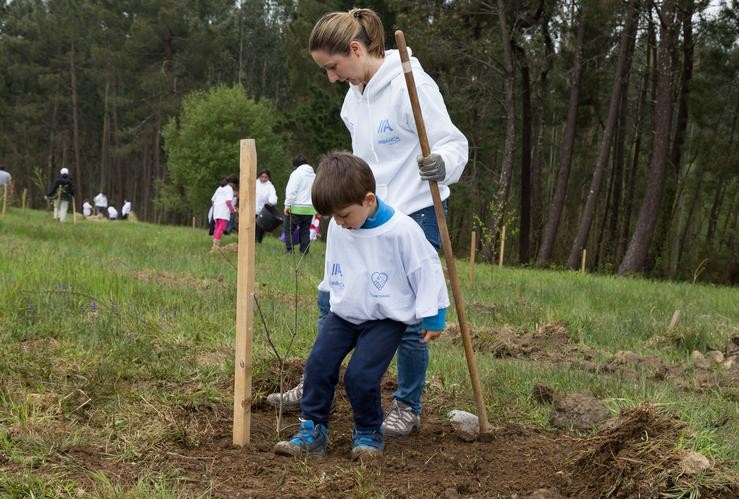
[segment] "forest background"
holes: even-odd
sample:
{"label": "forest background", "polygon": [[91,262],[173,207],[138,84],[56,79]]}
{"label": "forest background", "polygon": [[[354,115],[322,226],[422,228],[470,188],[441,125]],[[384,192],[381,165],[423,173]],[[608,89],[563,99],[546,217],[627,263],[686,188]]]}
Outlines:
{"label": "forest background", "polygon": [[[739,4],[715,0],[612,1],[602,0],[458,1],[368,0],[359,5],[376,9],[385,23],[388,48],[394,48],[393,30],[402,28],[415,55],[439,85],[453,120],[470,141],[470,161],[450,200],[449,223],[453,244],[460,250],[469,249],[471,230],[477,231],[482,258],[492,261],[505,225],[507,264],[579,267],[583,248],[591,271],[735,284],[739,270],[737,247],[738,186],[737,119],[739,112]],[[350,148],[349,136],[338,115],[347,85],[331,85],[307,53],[307,40],[313,23],[326,11],[350,9],[353,2],[304,0],[0,0],[0,161],[14,177],[16,195],[26,189],[33,208],[45,207],[43,196],[60,168],[67,165],[76,183],[77,204],[103,190],[117,206],[127,197],[141,219],[161,223],[190,223],[193,216],[203,219],[218,178],[238,168],[238,138],[256,138],[259,166],[271,169],[281,198],[293,155],[303,153],[314,163],[320,154],[336,148]]]}

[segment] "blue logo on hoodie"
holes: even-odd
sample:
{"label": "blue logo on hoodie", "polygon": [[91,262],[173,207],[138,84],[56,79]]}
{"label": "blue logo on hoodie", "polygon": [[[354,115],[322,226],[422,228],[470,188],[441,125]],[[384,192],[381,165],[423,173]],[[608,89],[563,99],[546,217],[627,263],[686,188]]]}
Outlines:
{"label": "blue logo on hoodie", "polygon": [[394,131],[390,124],[388,119],[384,119],[383,121],[382,119],[378,128],[378,133],[383,133],[389,131],[391,132]]}
{"label": "blue logo on hoodie", "polygon": [[[382,119],[377,129],[377,134],[383,134],[387,132],[394,132],[394,130],[391,126],[388,119]],[[400,141],[400,137],[397,135],[393,135],[393,136],[382,138],[378,140],[378,144],[383,145],[389,145],[394,144]]]}

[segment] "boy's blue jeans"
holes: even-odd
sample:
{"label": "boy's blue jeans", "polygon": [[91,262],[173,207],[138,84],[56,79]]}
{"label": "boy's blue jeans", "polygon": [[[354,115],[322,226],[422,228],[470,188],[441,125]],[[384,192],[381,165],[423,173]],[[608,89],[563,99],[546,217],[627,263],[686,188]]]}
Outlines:
{"label": "boy's blue jeans", "polygon": [[[429,361],[428,345],[420,342],[421,338],[420,324],[407,327],[403,334],[397,353],[398,388],[393,395],[394,398],[410,406],[415,414],[420,414],[422,410],[421,399],[425,385],[425,379]],[[435,248],[439,249],[441,245],[441,239],[433,205],[408,215],[420,225],[427,239]],[[318,296],[319,320],[319,330],[322,319],[330,310],[330,296],[328,292],[319,291]],[[442,204],[445,215],[447,212],[447,201]]]}
{"label": "boy's blue jeans", "polygon": [[359,431],[380,431],[383,420],[380,382],[398,347],[406,325],[389,319],[353,324],[330,312],[319,321],[319,330],[305,366],[303,395],[301,401],[301,418],[309,420],[328,427],[328,420],[342,361],[350,351],[354,351],[344,374],[344,385],[353,410],[355,427]]}

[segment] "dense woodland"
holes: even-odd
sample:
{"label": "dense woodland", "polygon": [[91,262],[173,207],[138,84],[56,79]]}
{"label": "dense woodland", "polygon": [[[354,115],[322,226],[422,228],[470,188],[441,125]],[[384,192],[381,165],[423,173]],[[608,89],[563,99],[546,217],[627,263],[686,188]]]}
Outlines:
{"label": "dense woodland", "polygon": [[[470,161],[450,200],[449,223],[452,240],[460,255],[469,247],[471,230],[477,230],[482,257],[496,259],[502,227],[506,226],[506,264],[580,267],[583,248],[591,271],[728,283],[736,282],[739,156],[737,150],[739,103],[739,6],[736,1],[665,0],[661,1],[471,0],[368,0],[362,5],[378,10],[386,25],[388,47],[394,48],[393,30],[402,28],[415,55],[439,84],[455,124],[469,137]],[[350,9],[354,2],[302,0],[5,0],[0,3],[0,160],[14,177],[16,195],[26,189],[35,208],[44,207],[43,197],[59,168],[67,165],[76,183],[78,202],[103,190],[115,204],[130,198],[140,219],[162,223],[189,223],[193,215],[201,218],[208,207],[186,193],[193,181],[208,191],[215,187],[218,173],[237,170],[237,163],[218,165],[211,178],[176,175],[169,162],[177,152],[164,140],[177,130],[188,95],[217,87],[238,88],[252,102],[265,107],[273,140],[281,142],[269,156],[278,189],[282,194],[292,154],[302,153],[314,162],[321,152],[351,146],[338,115],[346,85],[331,85],[306,52],[307,38],[314,21],[325,11]],[[249,121],[236,129],[237,136],[255,136]]]}

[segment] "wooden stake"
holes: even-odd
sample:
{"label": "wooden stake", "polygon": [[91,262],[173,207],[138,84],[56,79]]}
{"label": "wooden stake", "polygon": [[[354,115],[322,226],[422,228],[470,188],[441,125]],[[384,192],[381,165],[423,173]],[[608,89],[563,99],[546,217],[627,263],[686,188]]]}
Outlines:
{"label": "wooden stake", "polygon": [[500,247],[499,262],[499,268],[503,268],[504,254],[505,247],[506,231],[506,226],[502,226],[501,239]]}
{"label": "wooden stake", "polygon": [[77,220],[76,213],[76,200],[74,196],[72,196],[73,217],[73,224],[76,224]]}
{"label": "wooden stake", "polygon": [[194,215],[192,218],[192,228],[195,229],[196,227],[196,218]]}
{"label": "wooden stake", "polygon": [[476,231],[472,231],[471,234],[470,259],[469,274],[468,278],[469,284],[471,287],[473,283],[474,274],[474,270],[476,251]]}
{"label": "wooden stake", "polygon": [[665,335],[668,336],[674,331],[681,317],[681,312],[679,309],[674,311],[671,321]]}
{"label": "wooden stake", "polygon": [[[489,433],[490,429],[480,383],[472,342],[457,274],[456,267],[438,185],[436,181],[430,181],[429,185],[434,205],[438,225],[442,240],[442,245],[462,338],[473,391],[477,409],[480,428],[480,433]],[[403,32],[398,30],[394,33],[400,56],[405,78],[423,157],[427,157],[431,153],[414,79]]]}
{"label": "wooden stake", "polygon": [[585,273],[586,266],[587,250],[585,249],[582,250],[581,263],[580,273]]}
{"label": "wooden stake", "polygon": [[3,204],[2,211],[2,215],[4,218],[6,211],[7,200],[8,194],[8,186],[7,182],[4,186]]}
{"label": "wooden stake", "polygon": [[252,398],[252,351],[254,296],[255,258],[255,201],[257,156],[254,139],[245,139],[240,141],[239,220],[239,233],[237,275],[237,291],[235,357],[234,406],[233,423],[233,445],[244,446],[250,442],[250,417]]}
{"label": "wooden stake", "polygon": [[22,193],[22,203],[21,205],[24,210],[26,209],[27,201],[27,190],[25,187]]}

